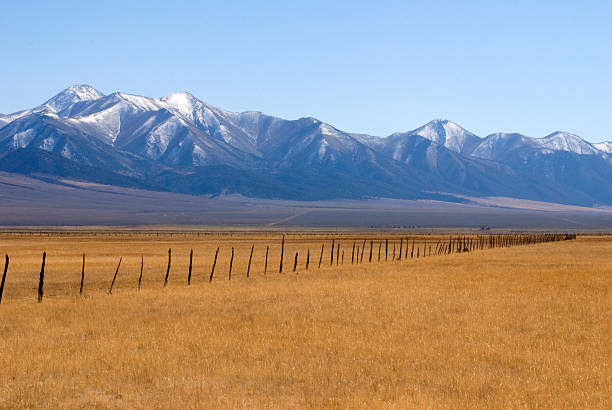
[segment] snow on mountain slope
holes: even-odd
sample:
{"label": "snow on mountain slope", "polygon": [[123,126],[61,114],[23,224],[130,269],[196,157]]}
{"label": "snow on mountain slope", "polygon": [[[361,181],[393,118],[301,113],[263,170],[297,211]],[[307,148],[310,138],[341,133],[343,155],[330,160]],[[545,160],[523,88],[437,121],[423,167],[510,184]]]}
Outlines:
{"label": "snow on mountain slope", "polygon": [[[588,202],[590,197],[606,203],[608,169],[612,171],[611,143],[591,144],[572,134],[556,132],[543,138],[532,138],[519,134],[494,134],[481,138],[448,120],[434,120],[417,129],[380,138],[362,134],[349,134],[309,116],[292,121],[274,117],[256,111],[232,112],[208,105],[187,92],[173,93],[161,98],[151,98],[117,92],[106,96],[87,85],[76,85],[66,89],[39,107],[0,117],[0,154],[21,149],[43,150],[54,154],[51,158],[63,157],[93,167],[104,167],[121,174],[145,178],[152,171],[166,173],[159,185],[169,189],[182,180],[180,189],[185,192],[204,192],[212,186],[222,189],[224,184],[252,188],[249,172],[270,172],[281,185],[291,181],[309,181],[312,191],[339,192],[359,196],[361,192],[400,196],[404,192],[464,192],[512,195],[554,200],[566,197]],[[184,175],[196,175],[209,165],[226,169],[221,174],[234,181],[205,181],[193,176],[185,183]],[[329,174],[350,182],[350,189],[317,186]],[[298,193],[302,186],[286,189]],[[571,174],[572,169],[579,170],[579,176]],[[34,163],[41,155],[33,154]],[[259,183],[268,180],[260,175]]]}
{"label": "snow on mountain slope", "polygon": [[391,134],[394,136],[401,136],[418,135],[431,141],[438,145],[446,147],[452,151],[465,154],[469,154],[474,147],[482,140],[477,136],[454,123],[445,119],[436,119],[417,129],[408,132]]}
{"label": "snow on mountain slope", "polygon": [[103,97],[104,95],[90,86],[78,84],[80,85],[74,85],[67,88],[54,96],[41,105],[37,107],[20,111],[4,116],[0,116],[0,128],[16,120],[34,113],[47,113],[45,112],[57,113],[81,101],[91,101]]}
{"label": "snow on mountain slope", "polygon": [[566,151],[576,153],[582,155],[596,155],[600,154],[599,150],[579,137],[573,134],[557,131],[545,137],[536,140],[543,147],[545,147],[555,151]]}
{"label": "snow on mountain slope", "polygon": [[373,136],[368,134],[354,133],[349,133],[350,136],[362,143],[366,145],[378,145],[383,143],[385,139],[378,136]]}
{"label": "snow on mountain slope", "polygon": [[0,128],[9,124],[12,122],[36,112],[44,112],[46,111],[53,112],[48,109],[40,107],[37,108],[19,111],[5,116],[0,119]]}
{"label": "snow on mountain slope", "polygon": [[472,157],[480,158],[490,160],[497,160],[514,151],[518,155],[523,155],[532,151],[541,149],[541,145],[534,139],[518,133],[495,133],[486,137],[475,147],[471,153]]}
{"label": "snow on mountain slope", "polygon": [[119,135],[124,131],[131,131],[139,127],[158,111],[164,109],[165,105],[154,99],[121,93],[114,93],[95,100],[77,103],[63,110],[60,114],[73,124],[77,128],[110,145],[114,146],[118,144]]}
{"label": "snow on mountain slope", "polygon": [[349,166],[351,161],[357,162],[369,159],[359,156],[370,149],[347,134],[331,126],[313,118],[303,118],[296,120],[282,120],[264,116],[258,116],[257,132],[252,134],[256,140],[258,149],[266,159],[279,163],[306,165],[318,165],[331,166],[341,164]]}
{"label": "snow on mountain slope", "polygon": [[127,157],[89,135],[82,133],[63,118],[49,111],[44,112],[35,112],[15,120],[0,130],[0,152],[7,152],[22,149],[38,149],[54,153],[71,160],[90,166],[109,169],[115,172],[133,172],[132,158]]}
{"label": "snow on mountain slope", "polygon": [[[57,113],[82,132],[115,147],[130,147],[133,151],[153,159],[160,158],[168,147],[173,134],[181,132],[194,142],[194,164],[199,164],[207,155],[202,151],[211,144],[202,142],[208,137],[221,141],[237,150],[262,158],[273,152],[275,161],[289,158],[309,144],[310,129],[302,129],[305,138],[290,146],[286,144],[287,136],[293,133],[292,127],[302,128],[311,126],[302,120],[290,121],[268,116],[254,111],[235,113],[210,106],[187,92],[173,93],[159,99],[120,93],[116,93],[106,96],[88,85],[74,85],[61,92],[37,108],[2,117],[0,126],[32,113],[50,111]],[[574,135],[558,132],[543,138],[535,139],[515,134],[496,134],[483,139],[448,120],[438,119],[412,131],[393,134],[386,138],[347,134],[320,122],[317,133],[322,138],[315,146],[309,147],[322,155],[332,147],[338,152],[355,150],[354,144],[360,144],[374,149],[390,152],[393,160],[406,160],[408,153],[402,153],[411,136],[417,135],[455,152],[478,158],[495,159],[503,150],[514,149],[525,150],[529,149],[560,150],[590,155],[597,154],[600,150]],[[435,150],[431,147],[428,154],[431,164],[435,163]],[[142,147],[135,147],[135,140],[141,140]],[[141,135],[151,133],[145,140]],[[395,145],[389,150],[388,144]]]}
{"label": "snow on mountain slope", "polygon": [[[24,139],[39,132],[38,130],[48,125],[39,124],[44,121],[43,117],[34,114],[52,115],[56,118],[55,125],[62,128],[65,133],[75,133],[89,136],[91,140],[95,140],[119,150],[135,154],[145,159],[157,161],[173,166],[210,165],[221,164],[237,166],[248,160],[249,154],[229,144],[222,138],[212,138],[206,127],[202,130],[192,123],[193,117],[183,109],[170,105],[161,99],[150,98],[122,93],[115,93],[92,100],[80,99],[94,94],[75,86],[75,91],[70,89],[62,93],[61,97],[52,99],[55,108],[64,108],[57,114],[45,105],[39,110],[24,113],[20,118],[29,118],[19,126],[31,128],[18,131],[14,136],[15,142],[7,147],[19,148],[30,147],[30,140],[27,144]],[[79,100],[65,107],[60,106],[60,101],[69,101],[74,96]],[[47,150],[49,146],[36,143],[31,147]],[[220,128],[225,127],[213,117],[209,122],[213,122]]]}
{"label": "snow on mountain slope", "polygon": [[231,112],[207,105],[189,93],[183,92],[169,95],[160,99],[173,110],[179,113],[194,124],[201,130],[213,137],[224,141],[234,147],[254,155],[278,162],[291,162],[300,158],[308,163],[315,161],[328,161],[332,163],[339,160],[343,153],[354,152],[360,143],[347,134],[340,131],[329,125],[314,119],[285,120],[273,117],[254,111],[250,111],[239,113]]}
{"label": "snow on mountain slope", "polygon": [[597,143],[592,145],[601,151],[607,153],[612,153],[612,142],[606,141],[605,142]]}
{"label": "snow on mountain slope", "polygon": [[47,108],[55,112],[59,112],[80,101],[86,101],[95,100],[103,97],[105,95],[88,85],[84,84],[78,84],[69,87],[45,102],[42,107]]}
{"label": "snow on mountain slope", "polygon": [[471,153],[473,157],[504,162],[508,158],[514,157],[525,160],[529,157],[537,153],[543,155],[552,154],[556,152],[568,152],[580,155],[589,155],[600,156],[604,155],[602,151],[575,135],[568,133],[560,132],[556,132],[542,138],[533,138],[517,133],[498,133],[487,136],[477,145]]}
{"label": "snow on mountain slope", "polygon": [[189,93],[185,92],[180,92],[167,95],[160,100],[168,109],[181,115],[203,132],[204,134],[222,141],[234,147],[253,155],[259,156],[260,155],[256,148],[256,144],[254,136],[238,124],[241,117],[241,113],[234,113],[210,106],[206,104]]}
{"label": "snow on mountain slope", "polygon": [[177,93],[173,93],[161,98],[161,100],[194,123],[205,123],[205,116],[206,112],[204,110],[205,104],[194,96],[187,92],[181,92]]}

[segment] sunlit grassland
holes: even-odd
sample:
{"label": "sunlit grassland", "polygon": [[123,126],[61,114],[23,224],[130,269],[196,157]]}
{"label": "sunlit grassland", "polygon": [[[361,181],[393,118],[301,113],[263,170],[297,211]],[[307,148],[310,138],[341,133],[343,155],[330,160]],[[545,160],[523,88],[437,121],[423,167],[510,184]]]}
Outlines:
{"label": "sunlit grassland", "polygon": [[[352,244],[363,247],[363,234],[338,235],[345,263],[330,266],[331,235],[286,235],[284,274],[279,274],[280,235],[255,234],[176,238],[147,236],[121,236],[53,238],[2,237],[0,252],[11,255],[4,298],[0,307],[0,407],[111,407],[134,408],[253,407],[293,408],[302,407],[508,407],[609,408],[612,385],[611,317],[612,239],[608,237],[582,237],[578,240],[395,261],[378,262],[378,241],[386,235],[368,236],[362,265],[350,265]],[[44,301],[35,302],[42,250],[47,252]],[[82,253],[86,254],[85,297],[78,297]],[[123,258],[113,296],[106,294],[119,258]],[[168,288],[163,288],[168,248],[172,248],[172,264]],[[213,283],[208,283],[215,247],[221,246]],[[191,286],[186,285],[190,249],[195,250]],[[236,252],[231,282],[227,279],[231,246]],[[417,237],[416,247],[435,242],[443,237]],[[251,245],[255,247],[250,279],[245,277]],[[136,290],[142,254],[144,261],[142,292]],[[266,245],[270,247],[267,275],[263,273]],[[369,263],[369,238],[374,239],[373,262]],[[326,244],[320,270],[318,266],[322,242]],[[310,269],[305,271],[306,251],[310,249]],[[294,253],[299,252],[297,272],[293,272]],[[392,242],[399,252],[399,235]]]}

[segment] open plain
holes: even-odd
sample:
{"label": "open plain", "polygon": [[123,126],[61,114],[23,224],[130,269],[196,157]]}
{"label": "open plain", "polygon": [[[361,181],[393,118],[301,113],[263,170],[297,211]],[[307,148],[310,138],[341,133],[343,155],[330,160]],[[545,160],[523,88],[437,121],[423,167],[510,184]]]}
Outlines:
{"label": "open plain", "polygon": [[[11,256],[0,310],[0,408],[193,408],[197,407],[300,408],[308,407],[391,408],[610,408],[612,347],[611,296],[612,236],[580,236],[574,240],[433,256],[437,244],[449,236],[408,235],[410,246],[415,239],[414,257],[405,258],[406,234],[372,232],[288,232],[285,238],[283,273],[279,273],[281,242],[280,232],[174,234],[137,232],[0,235],[0,253]],[[43,302],[36,301],[42,251],[47,251]],[[366,247],[361,263],[351,263],[353,243],[362,250],[365,239]],[[122,261],[112,295],[107,293],[120,257]],[[79,296],[83,253],[86,257],[83,296]],[[190,249],[194,251],[191,284],[187,285]],[[216,248],[220,248],[213,280],[209,281]],[[164,284],[170,247],[173,255],[166,288]],[[332,238],[336,252],[340,243],[340,258],[330,259]],[[137,290],[142,259],[144,263],[141,290]],[[233,247],[235,255],[229,280],[229,261]],[[249,255],[253,246],[252,265],[247,279]],[[390,239],[386,262],[384,239]],[[264,274],[266,247],[269,247],[267,268]],[[397,261],[402,237],[402,259]]]}

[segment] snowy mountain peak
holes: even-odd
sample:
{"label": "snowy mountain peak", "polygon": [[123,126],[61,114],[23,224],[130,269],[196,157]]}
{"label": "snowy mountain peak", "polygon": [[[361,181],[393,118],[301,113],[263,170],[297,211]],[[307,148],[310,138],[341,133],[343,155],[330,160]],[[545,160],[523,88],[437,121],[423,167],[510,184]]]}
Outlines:
{"label": "snowy mountain peak", "polygon": [[404,134],[411,135],[418,135],[431,141],[437,145],[445,147],[453,151],[461,153],[469,153],[480,141],[479,137],[463,128],[455,123],[446,119],[434,119],[423,126]]}
{"label": "snowy mountain peak", "polygon": [[565,151],[572,152],[583,155],[590,155],[597,154],[598,149],[593,146],[576,135],[569,133],[557,131],[545,137],[536,140],[544,147],[557,151]]}
{"label": "snowy mountain peak", "polygon": [[170,104],[174,104],[181,105],[179,104],[188,105],[193,105],[197,103],[201,103],[201,101],[190,93],[185,91],[175,93],[171,93],[160,99]]}
{"label": "snowy mountain peak", "polygon": [[413,131],[415,134],[420,135],[435,142],[437,142],[447,137],[468,133],[469,132],[455,123],[446,119],[434,119],[423,126]]}
{"label": "snowy mountain peak", "polygon": [[172,93],[160,99],[165,103],[186,117],[192,120],[197,119],[199,111],[206,106],[203,102],[188,92],[182,91],[184,92]]}
{"label": "snowy mountain peak", "polygon": [[85,84],[76,84],[67,88],[44,103],[43,107],[47,108],[55,112],[59,112],[78,102],[82,101],[95,100],[104,97],[102,93],[90,86]]}
{"label": "snowy mountain peak", "polygon": [[437,118],[432,120],[428,123],[425,125],[436,124],[442,124],[451,123],[455,125],[458,125],[445,118]]}

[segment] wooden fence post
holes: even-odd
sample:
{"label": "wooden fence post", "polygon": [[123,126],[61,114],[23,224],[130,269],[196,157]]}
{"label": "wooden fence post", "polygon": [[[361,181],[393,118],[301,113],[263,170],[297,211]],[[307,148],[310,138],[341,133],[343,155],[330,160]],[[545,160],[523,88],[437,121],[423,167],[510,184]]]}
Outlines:
{"label": "wooden fence post", "polygon": [[109,294],[112,294],[113,287],[119,270],[121,264],[122,258],[120,258],[119,262],[112,280],[109,290]]}
{"label": "wooden fence post", "polygon": [[388,239],[385,239],[385,261],[389,260],[388,259]]}
{"label": "wooden fence post", "polygon": [[340,249],[340,243],[337,243],[336,260],[336,265],[337,267],[339,263]]}
{"label": "wooden fence post", "polygon": [[354,259],[355,247],[355,242],[353,242],[352,252],[351,263],[352,264],[354,263]]}
{"label": "wooden fence post", "polygon": [[373,244],[373,240],[371,240],[370,245],[369,259],[369,263],[373,262],[372,261],[372,256]]}
{"label": "wooden fence post", "polygon": [[252,258],[254,249],[254,245],[252,245],[252,249],[251,250],[248,264],[247,273],[247,278],[251,277],[250,276],[250,271]]}
{"label": "wooden fence post", "polygon": [[4,289],[7,272],[9,263],[9,256],[7,255],[5,255],[5,264],[2,279],[0,283],[0,304],[2,299]]}
{"label": "wooden fence post", "polygon": [[188,285],[190,285],[192,273],[192,264],[193,254],[193,250],[190,251],[190,256],[188,272]]}
{"label": "wooden fence post", "polygon": [[269,250],[269,246],[266,247],[265,263],[264,270],[264,274],[267,274],[268,257]]}
{"label": "wooden fence post", "polygon": [[215,254],[214,261],[212,266],[211,273],[209,279],[209,283],[211,283],[213,279],[214,272],[217,260],[219,249],[219,247],[217,247]]}
{"label": "wooden fence post", "polygon": [[310,257],[309,248],[307,251],[306,269],[307,271],[309,267],[309,261]]}
{"label": "wooden fence post", "polygon": [[293,271],[294,272],[296,271],[298,259],[298,252],[296,252],[295,257]]}
{"label": "wooden fence post", "polygon": [[79,295],[82,295],[83,291],[84,283],[85,263],[85,254],[83,254],[82,259],[82,271],[80,285]]}
{"label": "wooden fence post", "polygon": [[331,248],[330,265],[331,267],[333,264],[334,253],[335,245],[335,239],[333,239],[332,242]]}
{"label": "wooden fence post", "polygon": [[39,278],[38,295],[38,303],[42,302],[43,297],[44,275],[45,264],[46,256],[46,252],[43,252],[41,269]]}
{"label": "wooden fence post", "polygon": [[319,261],[318,268],[322,267],[321,266],[322,260],[324,249],[324,244],[323,242],[321,249],[320,259]]}
{"label": "wooden fence post", "polygon": [[400,261],[401,261],[402,257],[403,247],[403,238],[400,238],[400,242],[399,255],[397,260]]}
{"label": "wooden fence post", "polygon": [[380,262],[381,256],[381,250],[382,242],[379,242],[378,255],[378,262]]}
{"label": "wooden fence post", "polygon": [[234,255],[234,249],[232,246],[231,251],[231,257],[229,267],[228,280],[231,280],[231,276],[233,263]]}
{"label": "wooden fence post", "polygon": [[363,242],[361,252],[360,258],[360,262],[358,263],[363,263],[363,256],[365,249],[366,243],[366,239],[364,239]]}
{"label": "wooden fence post", "polygon": [[171,266],[171,247],[168,251],[168,262],[166,275],[164,281],[164,287],[166,287],[168,282],[169,275]]}
{"label": "wooden fence post", "polygon": [[285,238],[284,234],[282,238],[281,251],[280,260],[279,273],[282,273],[283,264],[284,248],[284,244]]}
{"label": "wooden fence post", "polygon": [[138,283],[138,291],[142,290],[141,289],[141,285],[143,273],[144,259],[143,255],[141,255],[141,265],[139,278]]}

